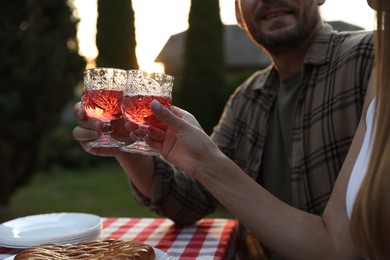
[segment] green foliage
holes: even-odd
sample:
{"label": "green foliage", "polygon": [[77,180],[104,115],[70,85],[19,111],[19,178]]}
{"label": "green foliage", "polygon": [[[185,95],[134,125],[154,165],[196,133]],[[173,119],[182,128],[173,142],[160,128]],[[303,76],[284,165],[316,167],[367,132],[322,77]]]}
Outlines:
{"label": "green foliage", "polygon": [[86,212],[96,214],[103,216],[118,216],[126,217],[149,216],[156,216],[147,209],[139,205],[133,201],[131,189],[125,175],[119,165],[115,164],[100,164],[99,167],[91,167],[80,171],[74,170],[66,170],[59,168],[54,168],[48,172],[41,172],[35,176],[30,185],[19,190],[12,199],[8,207],[0,208],[0,215],[5,216],[9,219],[21,216],[53,212]]}
{"label": "green foliage", "polygon": [[78,46],[76,38],[76,25],[78,21],[73,17],[71,8],[67,5],[67,0],[36,0],[32,1],[12,0],[2,0],[0,4],[0,75],[1,81],[0,114],[3,121],[0,134],[0,182],[5,183],[0,191],[0,204],[5,204],[13,192],[30,178],[36,169],[39,156],[39,144],[58,124],[62,110],[73,94],[74,89],[82,77],[82,72],[85,67],[85,61],[78,55]]}
{"label": "green foliage", "polygon": [[183,73],[183,79],[175,93],[178,97],[178,105],[192,113],[199,121],[206,132],[210,133],[214,125],[217,123],[224,106],[227,97],[226,90],[225,68],[223,36],[223,26],[220,17],[219,4],[219,0],[192,0],[189,18],[190,26],[186,34],[185,57],[185,61]]}
{"label": "green foliage", "polygon": [[134,19],[134,13],[131,0],[126,1],[120,0],[98,0],[98,13],[97,28],[96,43],[99,53],[95,64],[100,67],[113,67],[125,69],[134,69],[138,68],[135,50],[136,45]]}
{"label": "green foliage", "polygon": [[62,123],[48,135],[40,144],[40,152],[39,165],[41,170],[51,171],[56,168],[61,168],[73,170],[77,169],[78,170],[87,169],[93,166],[99,166],[105,163],[114,161],[114,159],[109,157],[101,157],[92,155],[84,151],[78,141],[75,140],[71,133],[76,124]]}
{"label": "green foliage", "polygon": [[[57,212],[86,212],[99,215],[105,217],[156,217],[157,215],[146,208],[138,204],[133,198],[132,192],[126,176],[120,166],[116,163],[105,163],[96,167],[80,170],[66,170],[59,168],[53,169],[49,172],[41,172],[35,176],[30,185],[22,188],[12,198],[7,207],[0,207],[0,222],[27,215]],[[209,217],[233,218],[225,209],[220,209],[214,213]]]}

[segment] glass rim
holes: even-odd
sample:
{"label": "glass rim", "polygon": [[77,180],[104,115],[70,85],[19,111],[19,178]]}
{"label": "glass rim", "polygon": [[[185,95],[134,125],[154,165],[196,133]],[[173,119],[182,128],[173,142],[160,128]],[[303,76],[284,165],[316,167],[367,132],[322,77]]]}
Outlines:
{"label": "glass rim", "polygon": [[159,72],[154,72],[156,71],[151,72],[141,69],[129,69],[125,71],[130,72],[138,72],[149,75],[157,75],[163,77],[161,76],[174,80],[175,78],[175,77],[171,75],[165,73]]}
{"label": "glass rim", "polygon": [[104,70],[123,71],[125,72],[127,70],[123,69],[114,67],[95,67],[93,68],[88,68],[84,70],[85,72],[95,70]]}

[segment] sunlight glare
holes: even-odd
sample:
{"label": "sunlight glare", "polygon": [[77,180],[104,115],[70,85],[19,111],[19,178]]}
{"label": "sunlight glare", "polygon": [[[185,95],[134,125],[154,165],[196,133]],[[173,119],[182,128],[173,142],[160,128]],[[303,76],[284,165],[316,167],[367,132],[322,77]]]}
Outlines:
{"label": "sunlight glare", "polygon": [[98,54],[98,50],[96,46],[95,36],[96,34],[97,10],[97,0],[72,0],[76,8],[75,12],[75,16],[81,19],[77,26],[77,37],[79,40],[79,53],[86,58],[87,62],[87,67],[93,66],[94,60]]}
{"label": "sunlight glare", "polygon": [[163,63],[157,62],[149,62],[147,63],[139,63],[139,69],[143,70],[150,73],[153,72],[164,73],[165,71],[165,67]]}
{"label": "sunlight glare", "polygon": [[[136,49],[137,58],[140,68],[149,71],[163,72],[164,68],[163,64],[158,64],[154,62],[159,53],[166,43],[171,35],[184,31],[188,28],[188,16],[191,0],[132,0],[133,7],[135,14],[136,40],[137,44]],[[368,30],[372,30],[374,26],[374,12],[368,6],[366,0],[327,0],[325,4],[320,8],[324,20],[340,20],[361,26]],[[79,40],[80,55],[84,56],[88,62],[87,68],[95,66],[94,61],[98,54],[95,42],[97,13],[97,0],[72,0],[77,9],[75,13],[80,19],[77,36]],[[234,4],[234,0],[220,0],[221,17],[224,24],[236,24]],[[351,5],[355,6],[353,12],[345,12]]]}

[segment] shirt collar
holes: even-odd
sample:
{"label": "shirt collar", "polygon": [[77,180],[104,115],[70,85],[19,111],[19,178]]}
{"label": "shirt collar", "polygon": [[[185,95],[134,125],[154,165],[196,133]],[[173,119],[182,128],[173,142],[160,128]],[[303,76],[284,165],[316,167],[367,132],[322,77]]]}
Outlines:
{"label": "shirt collar", "polygon": [[[305,58],[304,63],[307,64],[319,65],[328,62],[330,59],[331,47],[332,49],[331,40],[332,34],[335,32],[331,26],[331,25],[324,23],[322,27],[316,36],[315,36],[311,45],[309,48]],[[271,91],[270,89],[267,91],[267,90],[271,85],[275,77],[277,77],[278,73],[273,63],[271,65],[257,73],[253,76],[253,90],[260,89],[265,92]]]}
{"label": "shirt collar", "polygon": [[311,45],[309,48],[304,61],[305,64],[320,65],[329,62],[330,58],[330,54],[332,53],[332,42],[331,38],[335,31],[333,29],[329,24],[324,23],[322,27],[316,36],[315,36]]}

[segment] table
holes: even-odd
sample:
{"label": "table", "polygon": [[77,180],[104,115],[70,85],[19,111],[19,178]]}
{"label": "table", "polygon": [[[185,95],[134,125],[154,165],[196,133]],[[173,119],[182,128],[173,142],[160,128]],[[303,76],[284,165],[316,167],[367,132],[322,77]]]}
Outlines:
{"label": "table", "polygon": [[[200,220],[193,225],[183,226],[175,225],[173,221],[165,218],[102,218],[103,224],[101,239],[112,238],[112,239],[131,240],[148,244],[167,253],[170,259],[234,259],[236,239],[235,235],[236,221],[231,219],[206,218]],[[20,251],[14,249],[0,248],[0,260],[15,254]]]}

